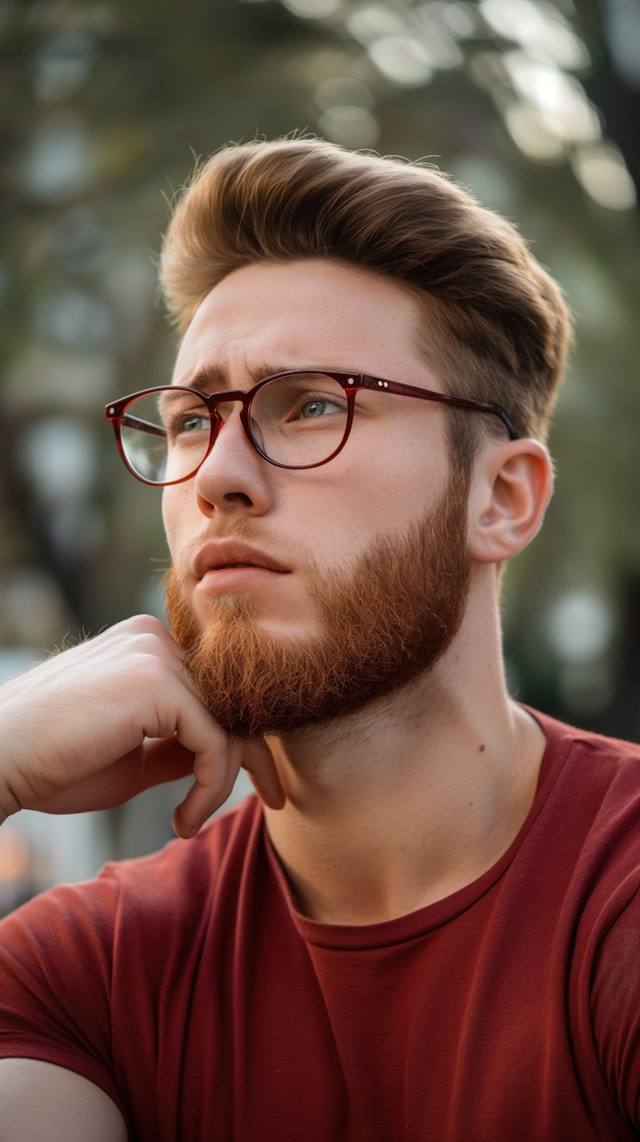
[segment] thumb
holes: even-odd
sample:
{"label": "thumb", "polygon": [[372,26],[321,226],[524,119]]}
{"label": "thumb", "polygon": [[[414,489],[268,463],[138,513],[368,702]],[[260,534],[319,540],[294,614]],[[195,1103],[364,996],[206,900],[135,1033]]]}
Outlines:
{"label": "thumb", "polygon": [[283,808],[286,801],[286,796],[271,752],[263,739],[253,739],[243,744],[242,766],[248,773],[259,797],[267,807],[276,810]]}

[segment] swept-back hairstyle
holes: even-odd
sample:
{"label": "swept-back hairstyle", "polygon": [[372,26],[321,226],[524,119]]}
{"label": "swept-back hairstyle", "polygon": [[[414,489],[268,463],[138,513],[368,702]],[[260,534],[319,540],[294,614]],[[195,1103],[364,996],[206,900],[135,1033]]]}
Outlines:
{"label": "swept-back hairstyle", "polygon": [[[502,405],[520,434],[543,437],[564,366],[571,331],[568,313],[559,288],[532,255],[514,227],[501,216],[483,207],[464,189],[432,166],[348,151],[320,139],[294,138],[226,147],[196,169],[191,181],[178,197],[161,251],[161,283],[170,316],[181,335],[208,292],[229,273],[248,264],[322,258],[358,267],[389,279],[410,291],[425,316],[416,332],[416,342],[428,363],[435,368],[446,391]],[[479,421],[495,421],[453,410],[451,435],[460,461],[471,463]]]}

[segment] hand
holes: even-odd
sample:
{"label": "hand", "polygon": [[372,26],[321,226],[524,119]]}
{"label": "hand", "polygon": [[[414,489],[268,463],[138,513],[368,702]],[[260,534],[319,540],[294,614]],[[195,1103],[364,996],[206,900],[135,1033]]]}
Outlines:
{"label": "hand", "polygon": [[179,836],[190,838],[229,795],[241,764],[249,771],[259,794],[270,807],[280,808],[285,799],[268,746],[261,742],[246,743],[229,738],[197,697],[183,668],[183,651],[160,621],[145,615],[123,621],[95,638],[55,656],[5,685],[0,691],[0,820],[24,807],[59,814],[108,808],[122,803],[149,787],[193,773],[194,783],[174,814],[174,829]]}

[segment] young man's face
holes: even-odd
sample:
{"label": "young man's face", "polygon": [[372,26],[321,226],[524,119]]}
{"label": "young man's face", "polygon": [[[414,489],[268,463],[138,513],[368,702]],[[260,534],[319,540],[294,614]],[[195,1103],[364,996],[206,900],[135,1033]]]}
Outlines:
{"label": "young man's face", "polygon": [[[303,470],[278,469],[258,455],[244,433],[235,404],[221,409],[225,421],[214,448],[194,478],[164,491],[164,520],[174,567],[168,590],[169,616],[179,641],[196,648],[193,667],[208,704],[228,729],[241,733],[276,732],[335,716],[379,697],[434,664],[456,633],[464,607],[470,569],[466,545],[466,486],[449,467],[444,409],[439,405],[386,394],[360,392],[357,397],[355,423],[343,451],[325,466]],[[250,389],[259,378],[277,371],[300,368],[351,370],[436,389],[441,386],[415,349],[418,314],[411,298],[396,284],[356,269],[320,260],[283,264],[253,265],[234,272],[214,288],[199,308],[182,342],[173,383],[203,388],[203,372],[216,370],[211,389]]]}

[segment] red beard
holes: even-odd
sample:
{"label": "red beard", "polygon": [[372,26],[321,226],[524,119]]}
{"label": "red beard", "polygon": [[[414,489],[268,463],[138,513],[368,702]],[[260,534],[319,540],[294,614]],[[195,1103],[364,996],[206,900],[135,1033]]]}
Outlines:
{"label": "red beard", "polygon": [[413,525],[404,535],[376,540],[348,572],[316,573],[314,598],[325,632],[313,641],[278,638],[259,629],[252,616],[251,601],[244,596],[212,604],[207,629],[199,630],[174,567],[169,572],[166,590],[168,619],[175,638],[187,652],[185,665],[206,707],[229,734],[242,737],[282,733],[346,716],[391,693],[431,669],[450,644],[460,626],[468,593],[471,565],[466,539],[468,482],[456,472],[438,506],[418,525]]}

